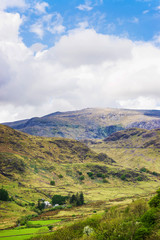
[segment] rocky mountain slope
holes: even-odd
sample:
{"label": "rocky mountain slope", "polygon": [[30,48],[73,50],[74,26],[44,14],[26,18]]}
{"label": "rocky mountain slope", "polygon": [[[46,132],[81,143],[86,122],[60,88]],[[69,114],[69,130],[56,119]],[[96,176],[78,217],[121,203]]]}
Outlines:
{"label": "rocky mountain slope", "polygon": [[90,108],[81,110],[68,112],[58,112],[42,117],[38,118],[38,117],[27,120],[18,121],[4,124],[21,131],[27,133],[38,136],[53,137],[60,137],[71,138],[79,140],[84,139],[101,139],[105,138],[114,132],[121,130],[130,128],[135,127],[146,129],[154,129],[160,127],[160,111],[152,110],[135,110],[113,109],[94,109]]}

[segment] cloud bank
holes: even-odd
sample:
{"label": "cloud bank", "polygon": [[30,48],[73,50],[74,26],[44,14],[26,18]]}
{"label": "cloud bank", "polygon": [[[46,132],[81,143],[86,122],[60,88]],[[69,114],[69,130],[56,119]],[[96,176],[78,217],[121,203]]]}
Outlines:
{"label": "cloud bank", "polygon": [[[0,109],[1,113],[0,118],[0,122],[16,120],[36,116],[41,116],[56,111],[62,111],[78,109],[88,107],[109,107],[142,108],[151,108],[160,109],[160,96],[159,92],[160,86],[160,70],[159,66],[160,58],[160,49],[154,43],[134,42],[128,39],[114,36],[97,33],[94,29],[90,28],[80,27],[69,31],[58,40],[54,46],[46,50],[46,46],[36,43],[31,48],[27,48],[20,36],[19,31],[20,27],[23,22],[23,18],[17,13],[7,13],[1,10],[0,15]],[[46,5],[37,6],[40,11],[45,11]],[[23,0],[18,2],[23,6]],[[56,31],[53,24],[52,31]]]}

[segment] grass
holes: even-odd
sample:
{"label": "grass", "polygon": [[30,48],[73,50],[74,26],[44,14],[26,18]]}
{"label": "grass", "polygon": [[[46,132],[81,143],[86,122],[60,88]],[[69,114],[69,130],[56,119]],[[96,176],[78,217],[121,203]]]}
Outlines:
{"label": "grass", "polygon": [[[0,239],[2,240],[6,239],[4,240],[16,240],[14,239],[23,240],[28,239],[32,237],[31,235],[36,235],[36,233],[40,233],[38,234],[45,232],[49,232],[48,227],[43,227],[39,228],[30,228],[18,229],[6,230],[0,231]],[[25,235],[23,236],[16,236],[18,235]]]}
{"label": "grass", "polygon": [[34,226],[34,225],[38,225],[45,226],[60,222],[62,220],[41,220],[37,221],[28,221],[28,224],[30,224]]}

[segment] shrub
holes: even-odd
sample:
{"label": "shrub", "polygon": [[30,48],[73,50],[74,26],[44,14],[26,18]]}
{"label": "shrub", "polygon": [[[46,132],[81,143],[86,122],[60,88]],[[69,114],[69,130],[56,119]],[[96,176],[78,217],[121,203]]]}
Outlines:
{"label": "shrub", "polygon": [[84,175],[80,176],[80,180],[83,181],[84,180],[84,176],[82,176]]}
{"label": "shrub", "polygon": [[89,236],[93,233],[93,229],[89,226],[85,226],[87,227],[84,227],[83,233],[87,235],[88,236]]}
{"label": "shrub", "polygon": [[54,186],[55,185],[55,181],[51,180],[53,181],[50,181],[50,185]]}
{"label": "shrub", "polygon": [[8,190],[6,190],[2,188],[0,190],[0,200],[5,201],[9,201],[9,195],[7,191]]}
{"label": "shrub", "polygon": [[97,173],[97,177],[102,177],[102,174],[101,173]]}
{"label": "shrub", "polygon": [[148,170],[144,167],[143,166],[140,170],[140,172],[146,172]]}
{"label": "shrub", "polygon": [[91,177],[93,176],[93,173],[91,172],[87,172],[88,176]]}
{"label": "shrub", "polygon": [[109,181],[108,180],[104,178],[103,181],[103,183],[109,183]]}
{"label": "shrub", "polygon": [[157,196],[156,194],[149,202],[150,207],[156,207],[160,206],[160,188],[157,192]]}
{"label": "shrub", "polygon": [[49,231],[52,231],[53,227],[54,226],[50,225],[48,227]]}
{"label": "shrub", "polygon": [[156,215],[157,211],[156,208],[152,208],[150,209],[142,215],[141,220],[141,221],[145,227],[150,227],[155,224],[157,217],[157,213]]}
{"label": "shrub", "polygon": [[145,238],[149,233],[149,232],[148,228],[147,228],[143,226],[139,228],[138,228],[135,233],[134,238],[134,240],[141,240],[145,239]]}
{"label": "shrub", "polygon": [[143,180],[141,176],[139,176],[139,178],[138,176],[136,180],[138,181],[142,181]]}
{"label": "shrub", "polygon": [[58,175],[59,178],[63,178],[63,175],[61,174]]}
{"label": "shrub", "polygon": [[122,181],[126,180],[126,175],[124,174],[120,177],[122,179],[120,180],[124,180]]}

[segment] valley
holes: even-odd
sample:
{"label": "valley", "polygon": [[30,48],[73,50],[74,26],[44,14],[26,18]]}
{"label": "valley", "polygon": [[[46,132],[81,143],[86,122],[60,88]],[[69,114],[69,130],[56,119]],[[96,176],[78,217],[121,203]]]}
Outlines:
{"label": "valley", "polygon": [[[19,228],[21,234],[30,234],[32,235],[17,236],[17,239],[25,239],[41,233],[48,234],[48,226],[54,225],[53,231],[63,228],[92,216],[103,216],[103,213],[117,206],[123,209],[139,199],[147,201],[153,196],[159,187],[160,173],[159,150],[160,152],[160,129],[150,130],[134,128],[119,131],[111,134],[107,138],[101,139],[84,140],[80,141],[64,138],[48,138],[30,135],[13,129],[7,126],[0,125],[0,177],[1,187],[8,191],[11,201],[0,201],[0,208],[1,216],[0,227],[1,231],[0,236],[0,240],[7,233],[13,236]],[[68,196],[78,192],[83,192],[85,199],[85,204],[82,206],[77,206],[67,203],[64,207],[58,206],[57,208],[45,209],[41,212],[37,208],[39,198],[51,202],[52,196],[57,195]],[[26,218],[26,216],[30,216],[24,225],[17,227],[19,222]],[[32,227],[37,221],[41,221],[39,228]],[[51,221],[61,221],[54,224]],[[14,237],[8,237],[9,240],[14,239]],[[14,228],[16,229],[6,230],[4,229]],[[29,222],[32,226],[28,227]]]}

